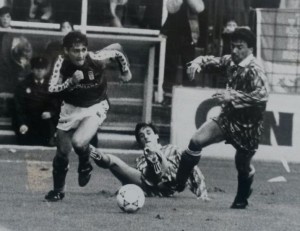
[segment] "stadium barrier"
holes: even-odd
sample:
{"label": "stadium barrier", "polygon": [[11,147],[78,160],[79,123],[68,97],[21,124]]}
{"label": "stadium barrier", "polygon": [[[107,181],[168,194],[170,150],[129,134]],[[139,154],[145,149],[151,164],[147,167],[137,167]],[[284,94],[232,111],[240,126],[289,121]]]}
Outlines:
{"label": "stadium barrier", "polygon": [[[152,105],[154,93],[154,79],[156,63],[156,57],[155,53],[159,50],[158,77],[157,95],[156,99],[162,101],[163,94],[162,87],[164,71],[164,66],[166,38],[163,36],[155,36],[119,34],[120,35],[110,34],[86,33],[89,39],[89,50],[98,50],[112,43],[119,43],[123,46],[125,51],[128,55],[128,57],[132,64],[138,65],[143,68],[142,72],[139,72],[140,76],[133,76],[133,79],[144,83],[144,93],[142,107],[143,107],[142,120],[147,122],[152,120]],[[58,31],[24,29],[23,29],[0,29],[1,41],[1,57],[10,57],[10,48],[11,44],[4,44],[3,41],[10,41],[10,39],[4,39],[4,37],[14,37],[23,36],[27,38],[32,45],[34,55],[40,54],[44,52],[48,43],[55,41],[61,41],[64,34]],[[54,25],[48,25],[52,30]],[[2,77],[0,72],[0,79],[6,77]]]}
{"label": "stadium barrier", "polygon": [[[300,144],[298,141],[300,134],[300,108],[295,106],[300,100],[300,95],[276,94],[271,94],[267,106],[264,123],[265,128],[261,138],[261,142],[258,150],[255,159],[277,161],[300,162]],[[173,87],[173,96],[171,118],[171,143],[182,148],[186,148],[191,137],[196,130],[208,119],[217,115],[220,111],[220,106],[211,97],[216,91],[212,89],[181,87]],[[203,152],[204,157],[230,158],[234,157],[235,151],[231,145],[226,145],[222,142],[205,148]]]}

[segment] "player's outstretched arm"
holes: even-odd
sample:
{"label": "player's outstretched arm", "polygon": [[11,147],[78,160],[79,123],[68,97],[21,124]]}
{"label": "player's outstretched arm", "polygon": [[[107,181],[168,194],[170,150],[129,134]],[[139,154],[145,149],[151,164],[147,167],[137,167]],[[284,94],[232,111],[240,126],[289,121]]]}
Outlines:
{"label": "player's outstretched arm", "polygon": [[102,65],[108,63],[112,61],[116,61],[118,63],[120,70],[121,74],[120,79],[123,82],[127,82],[131,80],[132,76],[131,72],[129,68],[129,63],[127,58],[123,51],[123,49],[121,45],[117,43],[108,46],[99,51],[94,53],[90,51],[90,57],[96,62]]}
{"label": "player's outstretched arm", "polygon": [[219,57],[209,56],[199,56],[190,62],[186,64],[187,66],[187,74],[190,80],[193,80],[195,77],[196,73],[201,73],[199,72],[203,69],[206,69],[208,66],[218,68],[220,65],[220,59]]}

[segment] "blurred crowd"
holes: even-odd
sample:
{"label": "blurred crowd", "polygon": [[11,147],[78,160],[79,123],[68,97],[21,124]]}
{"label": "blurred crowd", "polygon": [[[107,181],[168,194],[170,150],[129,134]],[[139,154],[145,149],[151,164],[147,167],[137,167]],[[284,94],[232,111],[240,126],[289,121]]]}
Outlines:
{"label": "blurred crowd", "polygon": [[[170,104],[172,86],[177,85],[197,86],[195,82],[187,81],[186,70],[186,63],[201,54],[212,55],[224,55],[230,53],[230,34],[239,26],[251,27],[251,21],[250,12],[252,8],[300,8],[300,0],[250,0],[246,1],[236,0],[122,0],[88,0],[87,24],[97,26],[155,29],[167,37],[165,74],[164,79],[165,104]],[[34,51],[31,42],[25,35],[18,35],[8,32],[12,28],[11,21],[25,21],[49,23],[59,23],[61,32],[65,34],[74,29],[72,25],[80,25],[82,0],[0,0],[0,27],[6,31],[0,33],[0,82],[0,97],[13,99],[13,106],[9,106],[8,113],[13,119],[13,126],[18,137],[19,143],[27,143],[34,144],[31,140],[38,140],[37,144],[54,145],[55,131],[55,125],[59,111],[59,99],[49,100],[47,90],[47,84],[53,63],[58,54],[62,53],[60,40],[47,42],[44,51],[38,53]],[[46,139],[33,139],[27,136],[40,137],[46,137]],[[214,83],[213,87],[221,87]],[[32,116],[34,110],[35,117]]]}

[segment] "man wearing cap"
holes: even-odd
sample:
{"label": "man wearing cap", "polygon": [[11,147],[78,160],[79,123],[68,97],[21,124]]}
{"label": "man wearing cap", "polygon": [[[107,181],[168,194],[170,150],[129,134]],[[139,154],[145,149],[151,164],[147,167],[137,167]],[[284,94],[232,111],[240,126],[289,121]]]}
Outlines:
{"label": "man wearing cap", "polygon": [[177,174],[177,190],[183,190],[188,177],[192,169],[199,162],[202,148],[214,143],[225,141],[236,149],[235,160],[235,164],[238,174],[238,184],[236,196],[231,206],[234,209],[245,209],[248,205],[248,199],[252,191],[251,187],[255,171],[254,167],[251,164],[251,160],[258,148],[259,140],[263,127],[263,116],[268,98],[268,83],[263,69],[253,54],[256,40],[254,35],[248,28],[238,28],[232,33],[231,40],[231,54],[219,58],[211,56],[201,56],[190,62],[187,71],[189,78],[194,79],[196,73],[202,71],[220,71],[226,79],[226,89],[222,92],[217,93],[212,96],[223,106],[221,112],[218,117],[213,118],[202,125],[194,134],[190,140],[188,147],[183,153]]}
{"label": "man wearing cap", "polygon": [[54,136],[58,119],[60,101],[48,93],[48,86],[49,82],[48,75],[48,62],[46,58],[42,57],[35,57],[31,59],[31,73],[26,76],[24,80],[17,85],[14,100],[15,110],[13,114],[13,124],[16,135],[20,144],[33,145],[42,145],[51,146],[55,145],[54,140]]}

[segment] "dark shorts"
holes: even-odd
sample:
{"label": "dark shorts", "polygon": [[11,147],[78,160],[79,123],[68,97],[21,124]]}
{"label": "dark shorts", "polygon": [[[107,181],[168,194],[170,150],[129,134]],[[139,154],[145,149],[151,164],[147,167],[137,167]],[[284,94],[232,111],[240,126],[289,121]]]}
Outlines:
{"label": "dark shorts", "polygon": [[255,153],[258,147],[261,134],[263,130],[263,121],[260,122],[256,124],[250,124],[248,125],[242,124],[237,121],[231,121],[221,114],[219,117],[212,118],[219,126],[223,132],[225,137],[226,143],[228,143],[232,145],[238,150],[245,151],[249,153]]}

